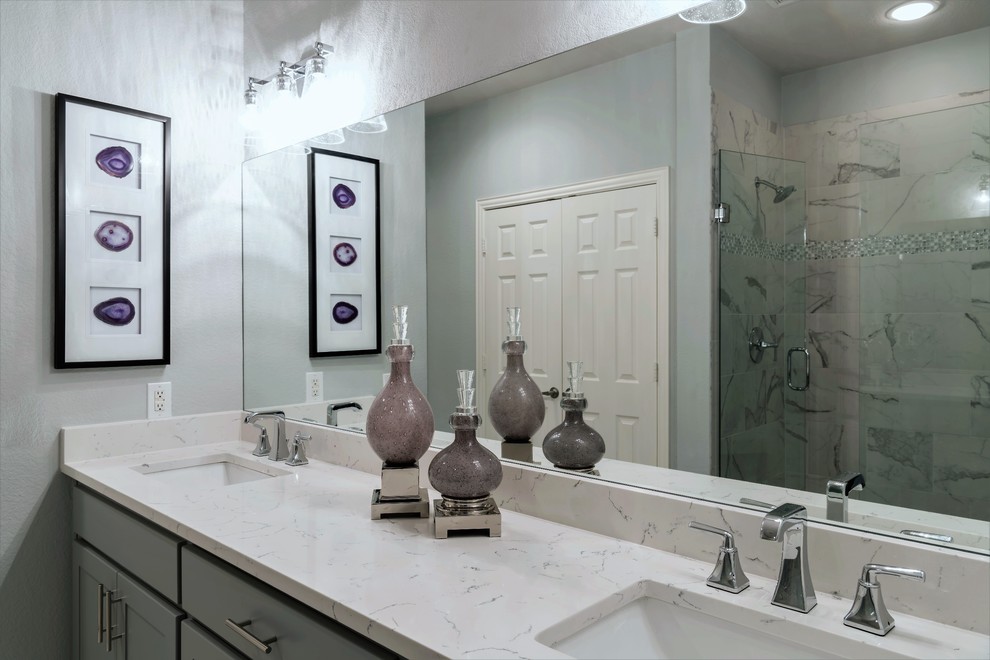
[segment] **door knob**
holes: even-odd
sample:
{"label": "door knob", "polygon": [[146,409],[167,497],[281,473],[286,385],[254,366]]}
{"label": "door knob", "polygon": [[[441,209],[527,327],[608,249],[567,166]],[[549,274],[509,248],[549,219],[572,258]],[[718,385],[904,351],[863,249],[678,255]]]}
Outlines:
{"label": "door knob", "polygon": [[548,397],[552,399],[557,399],[560,394],[559,390],[555,387],[551,387],[548,391],[541,392],[542,395]]}

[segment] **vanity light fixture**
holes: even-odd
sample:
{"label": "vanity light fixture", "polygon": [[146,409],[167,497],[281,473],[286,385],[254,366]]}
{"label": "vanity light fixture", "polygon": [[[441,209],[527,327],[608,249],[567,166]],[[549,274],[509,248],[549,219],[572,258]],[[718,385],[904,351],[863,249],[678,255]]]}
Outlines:
{"label": "vanity light fixture", "polygon": [[897,5],[886,12],[887,18],[897,21],[906,22],[917,20],[929,15],[941,7],[941,0],[912,0]]}
{"label": "vanity light fixture", "polygon": [[[333,47],[317,41],[314,48],[316,53],[291,64],[282,60],[276,73],[266,78],[249,78],[247,88],[244,93],[244,108],[241,119],[243,126],[248,133],[277,133],[284,129],[291,129],[296,122],[303,119],[308,124],[318,125],[320,119],[330,109],[333,100],[331,82],[328,78],[328,57],[334,53]],[[330,144],[338,144],[344,140],[341,131],[330,131],[323,142]],[[263,94],[261,89],[269,85],[268,92]]]}
{"label": "vanity light fixture", "polygon": [[724,22],[736,18],[746,10],[746,0],[713,0],[704,4],[696,6],[679,13],[679,17],[687,22],[699,24],[711,24]]}

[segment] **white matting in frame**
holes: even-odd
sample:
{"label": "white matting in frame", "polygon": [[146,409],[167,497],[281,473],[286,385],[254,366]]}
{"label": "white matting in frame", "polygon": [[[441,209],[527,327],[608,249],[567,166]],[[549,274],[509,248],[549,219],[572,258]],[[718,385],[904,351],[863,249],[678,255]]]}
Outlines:
{"label": "white matting in frame", "polygon": [[56,103],[58,151],[58,258],[56,278],[55,368],[157,365],[169,363],[169,118],[80,98],[59,94]]}
{"label": "white matting in frame", "polygon": [[379,295],[379,160],[319,149],[313,149],[309,157],[310,213],[309,243],[310,277],[310,357],[320,357],[381,353],[381,330]]}

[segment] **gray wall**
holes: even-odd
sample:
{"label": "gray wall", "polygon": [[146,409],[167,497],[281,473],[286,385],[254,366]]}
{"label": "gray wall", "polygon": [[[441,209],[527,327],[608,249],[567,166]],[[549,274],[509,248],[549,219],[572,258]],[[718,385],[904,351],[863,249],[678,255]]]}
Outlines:
{"label": "gray wall", "polygon": [[[70,655],[71,531],[68,480],[58,474],[59,455],[58,434],[60,426],[143,418],[146,414],[146,382],[172,381],[175,415],[229,409],[240,406],[240,137],[236,120],[242,84],[242,7],[241,2],[0,2],[0,220],[0,532],[0,655],[9,658],[66,658]],[[172,366],[54,371],[52,351],[55,200],[54,93],[62,92],[171,116],[172,120],[171,256]]]}
{"label": "gray wall", "polygon": [[782,81],[783,101],[781,116],[785,126],[957,93],[961,90],[976,91],[986,89],[986,81],[990,74],[990,27],[968,32],[784,77]]}
{"label": "gray wall", "polygon": [[779,121],[781,109],[781,78],[773,69],[737,43],[728,33],[716,26],[712,28],[711,49],[711,86],[773,121]]}
{"label": "gray wall", "polygon": [[[328,399],[377,394],[389,365],[384,354],[377,355],[310,359],[309,355],[308,316],[308,208],[307,157],[298,149],[290,148],[244,162],[243,242],[244,246],[244,405],[255,409],[305,401],[305,373],[312,371],[324,372],[324,397]],[[331,146],[313,145],[326,149],[380,159],[381,267],[381,300],[383,350],[392,334],[391,305],[401,303],[410,305],[410,337],[417,350],[412,373],[422,389],[426,390],[427,352],[425,237],[424,118],[422,102],[387,114],[388,131],[378,134],[362,134],[346,131],[346,143]]]}
{"label": "gray wall", "polygon": [[[674,43],[668,44],[497,97],[442,115],[426,119],[427,278],[430,331],[429,387],[435,411],[452,411],[455,405],[454,371],[475,365],[475,205],[476,199],[577,182],[672,164],[675,158]],[[437,414],[438,427],[446,429],[445,414]]]}

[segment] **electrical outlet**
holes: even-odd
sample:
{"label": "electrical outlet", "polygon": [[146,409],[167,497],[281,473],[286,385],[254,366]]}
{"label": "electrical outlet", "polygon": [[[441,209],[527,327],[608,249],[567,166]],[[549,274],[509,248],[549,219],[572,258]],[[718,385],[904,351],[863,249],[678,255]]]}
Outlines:
{"label": "electrical outlet", "polygon": [[323,372],[306,372],[306,403],[313,403],[324,401],[323,392]]}
{"label": "electrical outlet", "polygon": [[172,417],[172,394],[170,381],[161,383],[148,383],[148,418],[151,419]]}

